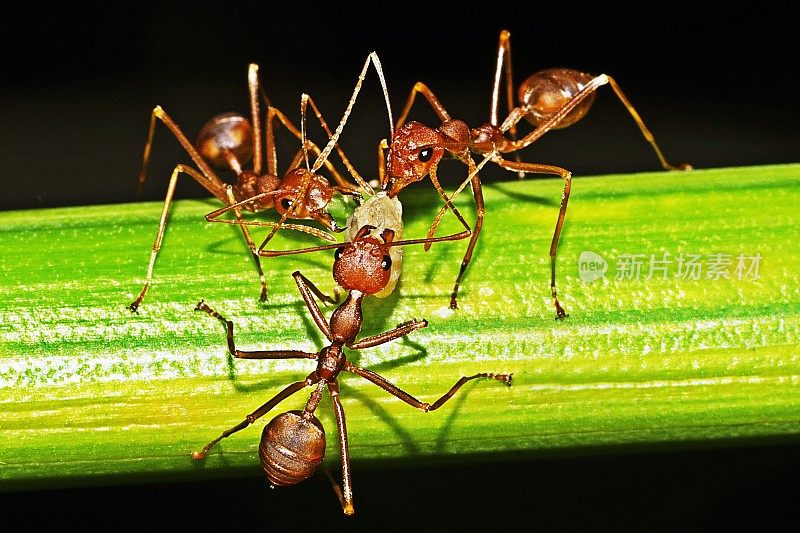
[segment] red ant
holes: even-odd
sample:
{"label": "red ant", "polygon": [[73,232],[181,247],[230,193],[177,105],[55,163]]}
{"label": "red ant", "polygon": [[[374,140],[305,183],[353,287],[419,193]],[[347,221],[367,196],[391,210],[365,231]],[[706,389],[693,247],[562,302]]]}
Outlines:
{"label": "red ant", "polygon": [[[360,202],[347,220],[346,227],[345,240],[352,241],[360,228],[365,225],[374,226],[378,235],[385,229],[391,229],[397,238],[401,238],[403,233],[402,206],[397,196],[388,196],[385,186],[376,192],[358,173],[340,150],[340,156],[350,172],[361,186],[358,195]],[[219,218],[225,213],[231,210],[235,211],[255,202],[268,193],[259,193],[251,197],[217,210],[205,216],[208,221],[248,226],[269,225],[274,226],[272,231],[253,254],[268,257],[316,251],[323,248],[314,247],[287,251],[265,250],[264,247],[281,225],[284,219],[276,224],[238,218],[234,220]],[[391,248],[390,254],[392,259],[391,277],[385,288],[374,295],[380,297],[385,297],[392,293],[399,279],[402,265],[402,248],[396,246]],[[441,238],[434,238],[431,231],[426,242],[426,250],[434,242],[464,238],[471,233],[471,228],[451,203],[445,193],[441,191],[446,206],[450,206],[466,231]],[[386,81],[380,61],[376,53],[372,52],[370,57],[380,80],[389,120],[389,131],[394,133],[393,119]],[[320,123],[330,138],[332,135],[323,117],[309,96],[304,94],[301,103],[301,116],[302,138],[305,138],[305,119],[306,103],[311,104]],[[378,169],[380,185],[385,182],[385,173],[384,151],[388,148],[386,142],[382,140],[378,152],[379,162]],[[362,70],[357,88],[350,100],[347,113],[353,106],[366,70]],[[333,304],[330,299],[325,300]]]}
{"label": "red ant", "polygon": [[[370,235],[377,228],[365,224],[351,242],[321,246],[317,249],[336,249],[333,276],[337,283],[349,292],[346,298],[327,321],[313,297],[321,292],[297,270],[292,275],[316,325],[330,343],[315,354],[294,350],[245,351],[236,350],[232,323],[200,300],[196,308],[226,323],[228,350],[233,357],[245,359],[309,359],[317,361],[317,368],[303,380],[291,384],[246,417],[243,421],[227,430],[192,456],[198,460],[205,458],[211,448],[221,440],[247,427],[289,396],[308,386],[316,386],[303,410],[289,411],[278,415],[264,428],[259,447],[259,456],[263,471],[272,484],[281,486],[297,484],[312,475],[323,459],[325,450],[325,435],[323,427],[314,414],[323,394],[323,389],[327,388],[333,402],[342,462],[342,487],[335,488],[345,514],[350,515],[354,513],[348,442],[344,411],[339,396],[338,376],[343,370],[363,377],[411,406],[426,412],[438,409],[468,381],[480,378],[495,379],[510,385],[512,381],[512,374],[481,373],[460,378],[445,394],[433,403],[422,402],[370,370],[359,367],[348,361],[343,347],[356,350],[377,346],[409,334],[428,325],[426,320],[411,320],[383,333],[356,340],[362,326],[362,302],[365,296],[373,295],[384,289],[390,278],[391,263],[390,248],[406,244],[428,243],[430,239],[394,240],[394,230],[383,229],[380,240]],[[468,235],[466,231],[456,237],[462,238]]]}
{"label": "red ant", "polygon": [[[159,105],[153,109],[145,145],[137,195],[145,180],[157,119],[165,124],[194,162],[199,170],[179,163],[173,171],[166,194],[159,227],[152,251],[143,289],[128,309],[136,311],[144,299],[151,283],[155,262],[165,231],[168,213],[178,178],[182,173],[189,175],[227,206],[235,205],[234,212],[255,262],[261,284],[260,300],[267,299],[267,286],[260,259],[249,231],[241,216],[242,209],[254,212],[273,208],[281,217],[280,222],[259,222],[274,228],[265,242],[272,237],[279,227],[305,232],[330,241],[336,240],[329,232],[339,232],[343,230],[326,210],[335,194],[357,195],[355,186],[345,180],[327,159],[334,145],[345,165],[359,184],[363,184],[363,179],[357,174],[336,142],[345,123],[370,61],[371,56],[364,66],[350,106],[344,115],[335,133],[331,133],[314,103],[309,102],[332,140],[322,151],[305,137],[280,110],[272,106],[261,87],[257,64],[250,64],[248,74],[251,114],[250,120],[236,113],[226,113],[215,116],[202,127],[196,143],[191,143],[180,128]],[[304,144],[296,154],[283,178],[278,177],[273,125],[275,118]],[[262,175],[262,137],[260,119],[259,92],[269,106],[266,121],[266,173]],[[236,173],[236,184],[228,185],[213,171],[211,167],[232,170]],[[283,223],[287,218],[300,219],[313,219],[320,223],[328,232],[304,225]],[[323,177],[316,173],[324,163],[336,182],[333,186]],[[311,150],[319,156],[312,167],[308,165],[307,150]],[[252,161],[252,169],[246,170],[242,167]],[[305,157],[305,168],[300,164]]]}
{"label": "red ant", "polygon": [[[524,173],[554,174],[565,181],[557,220],[550,249],[551,269],[551,293],[557,320],[567,316],[558,299],[556,288],[556,251],[566,212],[571,186],[571,172],[560,167],[520,161],[518,151],[526,147],[551,130],[567,127],[585,116],[594,100],[596,89],[608,83],[626,108],[655,152],[663,168],[670,170],[690,170],[688,163],[675,167],[666,161],[649,130],[613,78],[605,74],[595,76],[567,68],[548,69],[531,75],[518,87],[520,106],[514,107],[512,91],[513,87],[510,57],[510,32],[502,30],[500,36],[491,107],[491,122],[471,130],[463,121],[452,118],[430,89],[420,81],[416,83],[399,118],[386,161],[388,177],[383,180],[383,187],[392,198],[405,187],[428,176],[441,195],[447,200],[436,174],[439,161],[447,154],[469,165],[469,177],[450,198],[451,201],[469,182],[472,186],[477,219],[451,295],[450,308],[457,308],[457,296],[460,283],[472,256],[475,244],[482,227],[485,210],[478,170],[489,160],[508,170]],[[425,97],[442,122],[435,130],[416,121],[404,123],[418,93]],[[497,114],[501,78],[505,72],[508,116],[499,126]],[[536,128],[520,139],[516,140],[516,125],[523,117]],[[428,234],[433,235],[446,209],[453,206],[448,202],[440,211]],[[471,153],[486,156],[479,166],[472,160]],[[517,161],[505,160],[500,154],[514,152]],[[461,216],[454,209],[454,214],[462,221]],[[504,136],[507,130],[512,138]]]}

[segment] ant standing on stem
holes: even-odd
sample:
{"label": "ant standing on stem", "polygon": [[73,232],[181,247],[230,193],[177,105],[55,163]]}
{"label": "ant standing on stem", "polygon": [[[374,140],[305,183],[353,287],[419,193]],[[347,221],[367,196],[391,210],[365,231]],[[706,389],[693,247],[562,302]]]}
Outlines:
{"label": "ant standing on stem", "polygon": [[[350,104],[334,134],[330,131],[313,102],[311,104],[332,141],[322,151],[305,137],[279,109],[272,107],[261,86],[257,64],[250,64],[248,74],[251,120],[235,113],[226,113],[215,116],[202,127],[196,143],[192,144],[180,128],[160,106],[153,109],[138,182],[137,196],[145,181],[157,119],[165,124],[200,170],[179,163],[172,172],[164,202],[158,231],[152,250],[144,285],[136,299],[127,308],[137,312],[150,287],[155,263],[165,232],[168,213],[179,175],[186,173],[227,206],[235,206],[233,210],[255,262],[261,284],[260,300],[267,299],[267,286],[260,259],[249,231],[241,216],[241,209],[255,212],[273,208],[281,217],[278,222],[261,222],[257,224],[274,227],[266,241],[281,227],[311,234],[332,242],[336,240],[330,232],[343,231],[326,209],[336,194],[356,195],[357,188],[345,180],[328,159],[334,145],[348,170],[355,171],[336,142],[347,119],[371,58],[367,58]],[[276,119],[303,143],[282,179],[278,177],[273,123]],[[259,92],[267,103],[266,136],[266,173],[262,174],[262,141]],[[236,183],[232,185],[226,183],[213,171],[211,166],[236,172]],[[284,223],[287,218],[317,220],[327,231],[304,225]],[[337,183],[333,186],[317,172],[324,164]],[[310,149],[319,156],[313,166],[309,167],[307,154]],[[359,184],[365,185],[357,172],[354,177]],[[252,160],[252,169],[243,169]],[[305,168],[300,164],[304,157],[306,162]]]}
{"label": "ant standing on stem", "polygon": [[[411,320],[383,333],[356,340],[362,326],[362,303],[364,296],[385,296],[392,292],[399,275],[399,266],[394,263],[403,256],[396,253],[406,244],[421,244],[462,239],[471,235],[469,229],[448,236],[411,240],[399,240],[402,233],[402,209],[396,197],[391,199],[382,191],[376,193],[361,179],[362,187],[369,196],[354,212],[348,220],[348,242],[284,251],[258,249],[257,253],[268,257],[336,249],[333,271],[334,280],[347,292],[347,298],[334,310],[329,322],[324,317],[313,296],[325,302],[332,302],[319,289],[299,272],[294,272],[293,276],[312,317],[330,344],[316,353],[288,350],[244,352],[236,349],[233,334],[233,324],[202,301],[195,307],[226,323],[229,354],[236,358],[263,359],[307,358],[317,361],[317,369],[304,380],[289,385],[266,403],[192,456],[198,460],[205,458],[212,447],[226,437],[247,427],[289,396],[307,386],[317,385],[303,411],[290,411],[276,416],[264,429],[259,451],[262,467],[269,480],[275,485],[292,485],[308,478],[322,461],[325,449],[324,431],[314,413],[326,387],[333,400],[341,454],[343,478],[342,487],[335,487],[345,514],[354,514],[353,498],[344,410],[339,399],[338,375],[343,371],[354,373],[370,381],[409,404],[426,412],[437,409],[451,397],[468,381],[480,378],[495,379],[511,385],[511,374],[482,373],[462,378],[443,396],[432,404],[421,402],[373,372],[356,366],[347,360],[343,347],[355,350],[377,346],[409,334],[428,325],[426,320]],[[255,221],[217,219],[220,215],[257,199],[253,197],[208,214],[207,220],[257,226]],[[380,77],[392,131],[392,116],[385,81],[377,55],[373,52],[370,56]],[[305,122],[305,104],[310,101],[307,95],[302,96],[303,129]],[[352,96],[348,110],[352,107],[358,91]],[[336,136],[332,136],[327,148],[336,142]],[[325,123],[315,108],[324,127]]]}
{"label": "ant standing on stem", "polygon": [[[428,176],[441,195],[447,200],[436,174],[439,162],[446,153],[465,163],[470,171],[468,177],[449,199],[454,199],[469,182],[472,188],[478,217],[451,295],[450,308],[457,308],[458,289],[471,258],[475,244],[482,227],[485,210],[478,170],[489,160],[506,169],[518,172],[521,177],[526,173],[559,175],[565,182],[557,221],[550,248],[551,270],[551,293],[557,320],[567,316],[558,299],[556,287],[556,251],[566,212],[571,186],[571,172],[560,167],[520,161],[518,151],[534,142],[550,130],[567,127],[585,116],[594,100],[596,90],[606,84],[610,85],[654,150],[663,168],[669,170],[690,170],[689,164],[674,166],[667,162],[649,130],[613,78],[605,74],[596,76],[565,68],[548,69],[529,76],[519,87],[519,105],[514,108],[512,72],[510,57],[510,32],[503,30],[500,35],[492,98],[490,123],[471,129],[461,120],[453,119],[431,90],[423,82],[417,82],[411,92],[393,135],[386,163],[388,177],[383,184],[390,197],[394,197],[405,187]],[[418,93],[423,95],[441,120],[441,125],[434,129],[415,121],[404,123]],[[509,115],[500,126],[497,117],[501,77],[504,72]],[[516,125],[523,117],[536,128],[520,139],[516,140]],[[446,209],[453,206],[448,202],[441,209],[427,235],[433,235]],[[476,165],[470,153],[486,156],[480,165]],[[516,161],[505,160],[500,154],[514,152]],[[454,214],[461,220],[461,216],[454,209]],[[508,130],[511,138],[504,136]]]}
{"label": "ant standing on stem", "polygon": [[[250,414],[240,423],[227,430],[192,456],[198,460],[204,459],[212,447],[224,438],[249,426],[289,396],[308,386],[316,386],[303,410],[290,411],[277,415],[263,430],[259,451],[262,468],[270,482],[278,486],[297,484],[312,475],[325,456],[325,435],[323,427],[314,414],[326,387],[331,396],[334,408],[342,466],[342,486],[336,488],[344,513],[350,516],[354,513],[348,442],[344,411],[339,396],[338,376],[343,370],[363,377],[411,406],[426,412],[436,410],[448,400],[468,381],[481,378],[494,379],[510,385],[512,381],[512,374],[481,373],[460,378],[445,394],[433,403],[422,402],[370,370],[356,366],[348,360],[343,348],[357,350],[378,346],[428,326],[427,320],[411,320],[383,333],[356,340],[362,326],[362,302],[364,297],[378,293],[389,283],[391,266],[390,247],[410,244],[429,243],[429,239],[395,241],[392,229],[384,229],[380,239],[369,235],[377,228],[366,225],[359,229],[352,242],[319,246],[318,250],[336,248],[333,276],[337,283],[348,292],[346,299],[333,311],[330,320],[326,320],[313,297],[321,292],[297,270],[292,274],[314,322],[330,343],[315,354],[294,350],[240,351],[235,347],[232,323],[200,300],[196,308],[226,323],[228,350],[233,357],[245,359],[278,359],[305,358],[317,361],[317,368],[303,380],[291,384]],[[466,231],[452,237],[461,238],[468,236]]]}

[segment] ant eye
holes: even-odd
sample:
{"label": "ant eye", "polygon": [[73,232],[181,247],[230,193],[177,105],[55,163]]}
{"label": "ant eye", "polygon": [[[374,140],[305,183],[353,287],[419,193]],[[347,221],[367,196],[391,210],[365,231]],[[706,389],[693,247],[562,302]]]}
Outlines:
{"label": "ant eye", "polygon": [[336,249],[334,257],[337,261],[339,260],[342,254],[344,248],[340,247]]}
{"label": "ant eye", "polygon": [[292,207],[293,203],[291,199],[287,198],[285,198],[281,200],[281,206],[284,210],[288,210]]}
{"label": "ant eye", "polygon": [[391,257],[389,255],[385,255],[382,260],[381,265],[383,269],[387,271],[390,270],[392,263]]}
{"label": "ant eye", "polygon": [[432,148],[428,147],[429,148],[424,148],[419,151],[418,157],[419,161],[424,162],[425,162],[429,161],[432,157],[433,156],[433,152]]}

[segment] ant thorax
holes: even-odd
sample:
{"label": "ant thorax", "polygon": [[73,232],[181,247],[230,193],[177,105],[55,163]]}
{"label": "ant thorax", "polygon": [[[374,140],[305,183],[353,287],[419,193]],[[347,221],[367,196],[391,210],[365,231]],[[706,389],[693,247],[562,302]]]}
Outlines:
{"label": "ant thorax", "polygon": [[[345,240],[353,241],[359,229],[366,225],[374,227],[370,235],[379,239],[386,228],[394,231],[394,238],[399,241],[403,236],[402,205],[396,197],[390,198],[385,191],[379,191],[373,196],[368,196],[354,211],[348,219]],[[390,277],[389,281],[384,289],[373,295],[382,298],[392,293],[398,281],[402,270],[403,246],[392,246],[389,252],[392,262]]]}

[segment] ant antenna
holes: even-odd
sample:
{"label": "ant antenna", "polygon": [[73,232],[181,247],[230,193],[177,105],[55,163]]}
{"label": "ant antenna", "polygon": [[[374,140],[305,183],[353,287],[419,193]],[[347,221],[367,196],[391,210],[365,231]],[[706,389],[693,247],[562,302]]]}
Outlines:
{"label": "ant antenna", "polygon": [[393,114],[391,110],[391,106],[389,98],[387,86],[384,75],[381,63],[377,54],[374,50],[369,56],[372,59],[381,84],[388,114],[390,129],[389,127],[390,134],[394,132]]}
{"label": "ant antenna", "polygon": [[[315,172],[320,168],[331,152],[338,141],[338,139],[352,111],[369,67],[370,63],[374,62],[384,88],[384,92],[388,108],[388,91],[385,90],[385,81],[383,78],[380,62],[376,53],[372,51],[369,55],[362,69],[350,100],[340,122],[326,146],[320,153],[310,171]],[[391,124],[391,112],[389,109],[390,119]]]}
{"label": "ant antenna", "polygon": [[307,140],[306,121],[306,112],[309,95],[304,92],[301,96],[301,136],[302,148],[304,155],[304,159],[306,168],[310,173],[310,168],[309,164]]}

